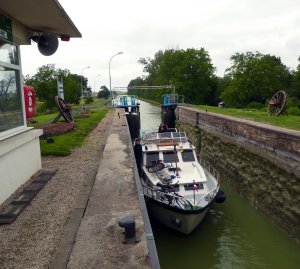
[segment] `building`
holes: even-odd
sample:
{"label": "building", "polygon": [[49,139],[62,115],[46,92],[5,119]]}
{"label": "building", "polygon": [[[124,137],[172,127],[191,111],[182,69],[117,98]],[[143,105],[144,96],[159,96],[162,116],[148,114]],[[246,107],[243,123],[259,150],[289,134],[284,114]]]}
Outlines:
{"label": "building", "polygon": [[38,42],[38,46],[41,53],[45,55],[50,55],[56,52],[59,37],[62,41],[67,41],[71,38],[80,38],[81,34],[57,0],[1,0],[0,3],[0,205],[34,174],[41,168],[41,159],[39,142],[39,138],[42,134],[42,130],[29,128],[26,123],[24,104],[22,73],[19,45],[30,45],[32,40]]}

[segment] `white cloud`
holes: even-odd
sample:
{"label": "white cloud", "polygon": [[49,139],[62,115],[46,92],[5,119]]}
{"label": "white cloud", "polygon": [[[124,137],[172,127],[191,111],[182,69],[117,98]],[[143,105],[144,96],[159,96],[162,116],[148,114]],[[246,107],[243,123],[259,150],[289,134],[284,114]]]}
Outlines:
{"label": "white cloud", "polygon": [[300,38],[299,19],[300,2],[296,0],[275,1],[267,0],[237,0],[187,0],[183,1],[175,0],[154,0],[150,1],[140,0],[113,0],[109,1],[87,0],[78,4],[71,0],[59,0],[62,6],[83,35],[83,39],[72,39],[68,42],[61,42],[57,52],[53,56],[47,57],[40,55],[35,45],[21,47],[23,70],[24,74],[34,74],[37,68],[48,63],[55,63],[58,68],[68,69],[73,73],[80,74],[81,70],[87,66],[92,66],[83,72],[84,76],[88,77],[90,86],[94,87],[95,76],[102,74],[96,81],[97,89],[102,85],[109,85],[108,64],[111,57],[121,50],[124,54],[116,56],[111,63],[112,86],[127,86],[130,80],[142,75],[142,66],[137,63],[138,59],[142,57],[153,57],[157,51],[172,48],[176,49],[197,48],[204,47],[210,54],[213,64],[217,67],[218,75],[222,76],[226,68],[230,66],[230,57],[237,52],[256,51],[281,57],[284,64],[293,69],[298,65],[297,59],[300,55]]}

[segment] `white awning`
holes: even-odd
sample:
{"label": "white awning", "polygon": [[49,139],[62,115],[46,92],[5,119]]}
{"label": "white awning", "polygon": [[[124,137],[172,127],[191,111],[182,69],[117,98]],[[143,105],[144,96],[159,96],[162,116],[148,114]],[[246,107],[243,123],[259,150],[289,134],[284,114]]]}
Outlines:
{"label": "white awning", "polygon": [[83,37],[79,31],[67,14],[60,4],[57,0],[0,0],[0,13],[8,17],[15,23],[22,27],[29,34],[39,32],[50,32],[57,35],[59,37],[64,36],[68,36],[72,38],[78,38]]}

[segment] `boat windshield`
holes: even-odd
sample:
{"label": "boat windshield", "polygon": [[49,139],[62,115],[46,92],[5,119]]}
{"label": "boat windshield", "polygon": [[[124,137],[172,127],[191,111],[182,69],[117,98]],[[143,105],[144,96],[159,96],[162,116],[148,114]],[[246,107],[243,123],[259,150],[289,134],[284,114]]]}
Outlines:
{"label": "boat windshield", "polygon": [[176,156],[174,151],[164,151],[163,154],[163,162],[166,163],[178,162],[178,158],[177,153],[176,151]]}
{"label": "boat windshield", "polygon": [[148,163],[157,162],[159,159],[159,152],[148,152],[146,155],[146,162]]}
{"label": "boat windshield", "polygon": [[180,153],[182,154],[182,158],[183,162],[194,162],[195,160],[194,155],[192,150],[184,150]]}

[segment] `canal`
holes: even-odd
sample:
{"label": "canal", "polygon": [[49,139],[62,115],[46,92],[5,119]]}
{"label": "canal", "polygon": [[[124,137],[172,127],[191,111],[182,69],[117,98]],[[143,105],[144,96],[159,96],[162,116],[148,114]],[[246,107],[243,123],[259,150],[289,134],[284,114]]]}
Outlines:
{"label": "canal", "polygon": [[[249,205],[249,203],[232,189],[226,182],[222,182],[222,189],[226,192],[227,198],[225,204],[216,204],[196,230],[188,236],[182,235],[163,226],[151,219],[152,226],[161,266],[162,269],[242,269],[284,269],[296,269],[300,268],[300,245],[286,235],[265,216]],[[160,107],[152,105],[141,100],[141,129],[157,129],[160,122]]]}

